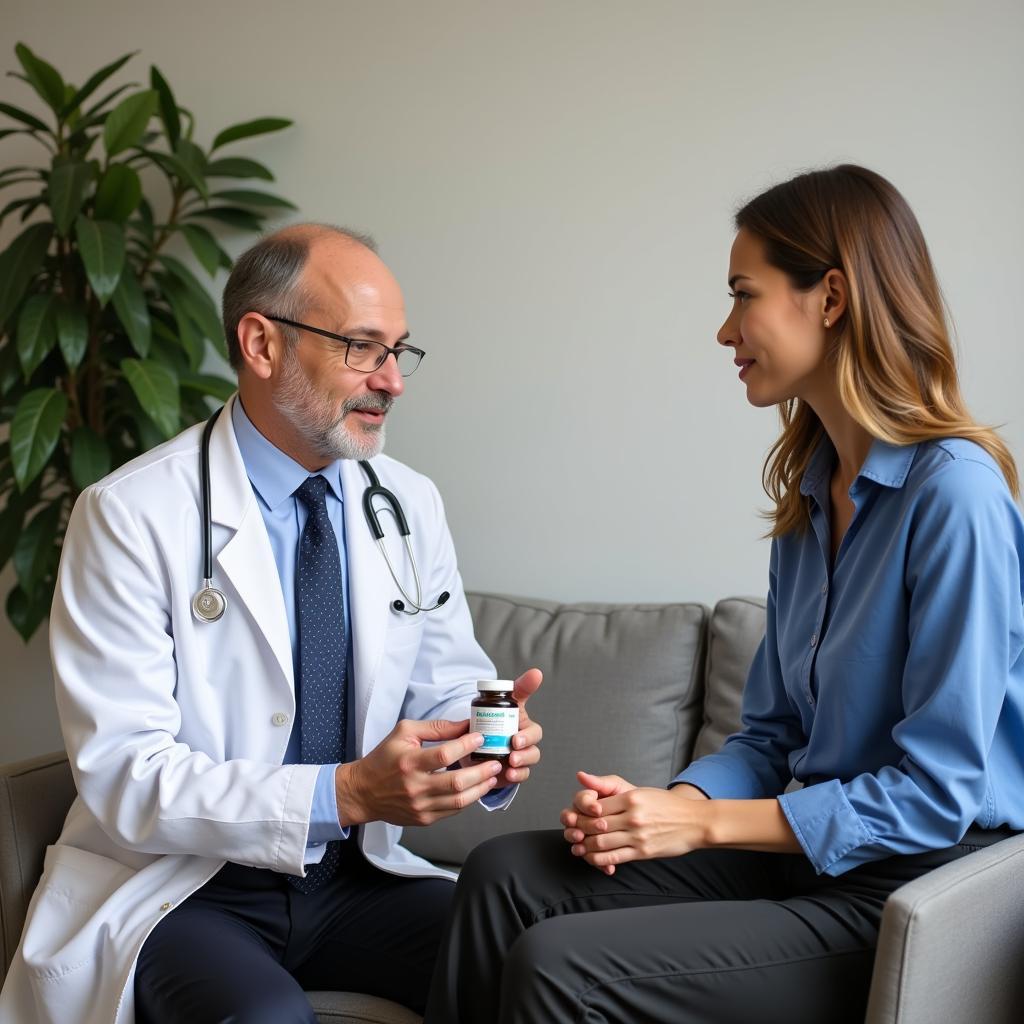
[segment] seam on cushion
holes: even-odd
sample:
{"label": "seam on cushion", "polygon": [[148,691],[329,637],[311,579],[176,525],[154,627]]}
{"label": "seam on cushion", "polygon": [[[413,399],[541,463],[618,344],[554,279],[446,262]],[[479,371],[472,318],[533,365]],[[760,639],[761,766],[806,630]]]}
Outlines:
{"label": "seam on cushion", "polygon": [[576,1017],[577,1022],[583,1021],[580,1013],[589,1007],[583,1006],[583,1000],[587,994],[595,990],[623,983],[632,983],[676,977],[685,978],[711,974],[731,975],[739,972],[791,965],[848,956],[863,956],[872,947],[864,947],[866,949],[830,952],[815,955],[721,968],[705,968],[690,970],[670,971],[620,977],[595,983],[582,991],[579,996],[581,1008]]}
{"label": "seam on cushion", "polygon": [[558,603],[554,609],[542,608],[530,603],[525,599],[520,599],[473,590],[472,595],[477,598],[485,598],[490,601],[500,601],[516,608],[521,608],[551,616],[567,611],[579,614],[606,617],[624,611],[660,614],[671,608],[696,609],[702,611],[702,617],[706,617],[707,608],[699,602],[668,602],[659,604],[649,603],[632,604],[628,603],[615,604],[613,608],[604,611],[578,604],[566,603]]}

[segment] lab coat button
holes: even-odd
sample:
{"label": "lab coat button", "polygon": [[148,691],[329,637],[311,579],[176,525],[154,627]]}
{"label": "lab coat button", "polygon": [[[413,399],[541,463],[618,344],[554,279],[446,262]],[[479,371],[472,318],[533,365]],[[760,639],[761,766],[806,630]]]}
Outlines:
{"label": "lab coat button", "polygon": [[286,725],[289,720],[289,715],[282,712],[277,712],[272,715],[271,721],[273,725],[278,727]]}
{"label": "lab coat button", "polygon": [[159,909],[162,911],[166,911],[172,908],[172,902],[164,902]]}

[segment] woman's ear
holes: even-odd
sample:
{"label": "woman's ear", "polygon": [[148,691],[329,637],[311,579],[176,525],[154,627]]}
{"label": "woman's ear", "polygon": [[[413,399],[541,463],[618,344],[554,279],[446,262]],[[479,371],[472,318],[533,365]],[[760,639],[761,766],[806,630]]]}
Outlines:
{"label": "woman's ear", "polygon": [[823,320],[827,322],[826,326],[835,326],[846,312],[848,303],[849,288],[845,274],[840,270],[833,268],[826,273],[822,281],[824,292],[822,314]]}

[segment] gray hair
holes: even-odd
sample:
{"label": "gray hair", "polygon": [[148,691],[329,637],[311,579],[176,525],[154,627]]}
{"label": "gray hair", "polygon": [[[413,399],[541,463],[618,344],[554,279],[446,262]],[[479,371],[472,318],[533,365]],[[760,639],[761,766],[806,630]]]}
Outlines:
{"label": "gray hair", "polygon": [[[237,334],[239,322],[248,313],[255,312],[299,320],[310,303],[310,297],[301,282],[312,240],[324,234],[337,234],[376,252],[376,242],[371,236],[344,228],[326,224],[302,224],[290,227],[264,237],[238,257],[224,287],[222,302],[222,317],[230,364],[237,371],[244,365]],[[287,342],[295,344],[298,333],[286,325],[280,325]]]}

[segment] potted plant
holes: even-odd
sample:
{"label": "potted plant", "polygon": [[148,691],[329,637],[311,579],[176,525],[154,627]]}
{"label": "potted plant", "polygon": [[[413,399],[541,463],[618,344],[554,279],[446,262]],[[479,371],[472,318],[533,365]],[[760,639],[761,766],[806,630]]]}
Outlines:
{"label": "potted plant", "polygon": [[194,139],[194,116],[178,104],[163,74],[151,66],[148,89],[133,83],[106,85],[135,54],[128,54],[101,68],[78,87],[21,43],[14,48],[22,71],[9,73],[33,89],[46,108],[41,115],[0,101],[0,139],[28,137],[44,150],[40,162],[0,168],[0,225],[14,221],[18,231],[0,256],[0,569],[12,560],[17,581],[6,600],[6,615],[27,642],[49,611],[65,524],[79,492],[112,469],[209,414],[209,399],[225,400],[235,383],[206,369],[211,350],[227,358],[217,305],[189,266],[190,256],[211,277],[232,264],[214,233],[219,227],[258,233],[266,217],[295,206],[270,192],[245,186],[246,180],[274,181],[263,163],[222,150],[241,140],[283,129],[292,123],[284,118],[262,118],[224,128],[206,149]]}

